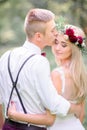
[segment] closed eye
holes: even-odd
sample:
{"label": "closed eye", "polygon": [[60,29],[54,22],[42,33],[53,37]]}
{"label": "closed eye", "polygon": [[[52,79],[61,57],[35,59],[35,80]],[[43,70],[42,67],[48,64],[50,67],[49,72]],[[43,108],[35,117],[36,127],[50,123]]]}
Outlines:
{"label": "closed eye", "polygon": [[62,41],[61,43],[62,47],[67,47],[67,43]]}

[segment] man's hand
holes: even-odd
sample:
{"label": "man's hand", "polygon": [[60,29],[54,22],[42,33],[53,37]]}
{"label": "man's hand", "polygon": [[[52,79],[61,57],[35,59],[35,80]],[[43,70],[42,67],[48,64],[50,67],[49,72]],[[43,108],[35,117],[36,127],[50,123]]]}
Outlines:
{"label": "man's hand", "polygon": [[76,104],[75,109],[76,110],[75,113],[76,117],[79,118],[82,110],[82,104]]}
{"label": "man's hand", "polygon": [[82,103],[80,104],[71,104],[71,109],[70,107],[69,113],[74,113],[75,114],[77,118],[79,118],[82,110]]}
{"label": "man's hand", "polygon": [[82,108],[80,116],[80,118],[79,118],[82,123],[83,123],[85,116],[85,101],[83,101],[82,104]]}

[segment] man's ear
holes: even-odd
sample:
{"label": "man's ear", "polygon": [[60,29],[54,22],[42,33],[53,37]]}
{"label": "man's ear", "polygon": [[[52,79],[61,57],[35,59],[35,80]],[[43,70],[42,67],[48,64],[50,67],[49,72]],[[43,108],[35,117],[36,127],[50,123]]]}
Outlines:
{"label": "man's ear", "polygon": [[35,37],[37,41],[41,41],[42,35],[40,32],[37,32],[35,35]]}

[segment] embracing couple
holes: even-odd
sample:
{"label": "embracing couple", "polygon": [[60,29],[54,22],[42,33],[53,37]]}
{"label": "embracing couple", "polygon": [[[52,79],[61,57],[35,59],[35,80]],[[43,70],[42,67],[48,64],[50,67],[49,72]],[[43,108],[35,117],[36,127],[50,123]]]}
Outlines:
{"label": "embracing couple", "polygon": [[[10,50],[3,54],[0,60],[0,115],[0,119],[2,130],[68,130],[72,129],[77,130],[83,130],[85,129],[82,124],[84,117],[84,109],[85,103],[84,105],[87,89],[86,72],[82,58],[82,54],[81,50],[86,47],[84,39],[85,39],[85,35],[83,31],[78,27],[71,25],[66,25],[63,32],[59,32],[56,28],[55,19],[55,15],[51,11],[43,9],[31,9],[28,13],[25,19],[24,27],[26,35],[26,40],[23,46]],[[50,66],[47,58],[41,55],[41,51],[47,46],[52,46],[52,51],[55,57],[56,63],[61,66],[56,68],[50,74]],[[3,118],[2,105],[4,103],[5,113],[5,122]]]}

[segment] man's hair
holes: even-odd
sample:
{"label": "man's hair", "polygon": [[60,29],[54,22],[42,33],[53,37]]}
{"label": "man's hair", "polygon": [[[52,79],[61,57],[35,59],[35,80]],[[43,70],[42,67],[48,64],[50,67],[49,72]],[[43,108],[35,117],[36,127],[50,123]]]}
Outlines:
{"label": "man's hair", "polygon": [[50,21],[55,18],[54,12],[53,14],[50,10],[49,12],[49,10],[36,8],[37,9],[31,9],[28,13],[25,19],[24,27],[26,34],[29,38],[32,38],[36,32],[38,32],[45,33],[46,23]]}

